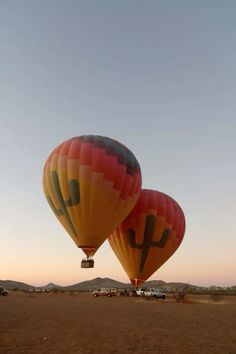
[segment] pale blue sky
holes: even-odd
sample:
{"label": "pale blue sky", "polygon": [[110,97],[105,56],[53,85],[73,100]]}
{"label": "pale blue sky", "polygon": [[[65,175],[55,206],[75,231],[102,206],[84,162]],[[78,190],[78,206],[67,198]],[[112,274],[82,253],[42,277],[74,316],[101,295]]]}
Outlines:
{"label": "pale blue sky", "polygon": [[12,279],[41,285],[51,280],[60,284],[70,284],[100,276],[128,282],[128,278],[106,242],[97,253],[95,259],[95,269],[86,271],[80,268],[81,253],[58,222],[49,208],[43,194],[41,183],[44,162],[53,148],[66,139],[85,134],[100,134],[119,140],[133,151],[142,166],[143,187],[156,189],[171,195],[182,207],[186,215],[187,227],[185,238],[177,253],[150,278],[168,281],[186,281],[202,285],[236,285],[236,228],[235,223],[236,201],[236,171],[235,162],[236,140],[236,23],[235,19],[236,5],[235,1],[103,1],[59,1],[1,0],[0,5],[0,176],[0,279]]}

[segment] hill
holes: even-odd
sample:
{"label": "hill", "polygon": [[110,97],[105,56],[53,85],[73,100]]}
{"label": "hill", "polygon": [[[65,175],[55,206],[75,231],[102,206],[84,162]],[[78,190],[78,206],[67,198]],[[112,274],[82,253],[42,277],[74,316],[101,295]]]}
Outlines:
{"label": "hill", "polygon": [[53,283],[49,283],[46,285],[39,288],[53,289],[57,288],[58,289],[63,287],[61,286]]}
{"label": "hill", "polygon": [[109,278],[101,278],[97,277],[97,278],[87,281],[85,281],[72,285],[64,287],[63,288],[63,289],[68,290],[90,290],[100,288],[122,288],[127,287],[127,284],[122,283]]}
{"label": "hill", "polygon": [[27,290],[36,288],[36,287],[25,283],[11,280],[0,280],[0,286],[4,287],[10,290],[16,289],[25,291]]}
{"label": "hill", "polygon": [[[61,286],[53,283],[49,283],[44,286],[34,286],[24,283],[16,281],[10,280],[0,280],[0,285],[10,290],[14,290],[15,289],[25,291],[32,289],[43,288],[52,289],[56,289],[64,291],[87,291],[96,289],[101,288],[115,288],[119,289],[132,288],[132,285],[129,283],[124,283],[108,278],[102,278],[98,277],[93,279],[67,286]],[[187,284],[179,282],[173,282],[167,283],[161,280],[152,280],[144,283],[142,287],[156,288],[160,288],[165,291],[169,291],[174,288],[181,288]],[[234,292],[236,291],[236,286],[229,287],[225,288],[212,286],[213,287],[201,287],[191,284],[190,288],[195,291],[220,290],[226,290]]]}
{"label": "hill", "polygon": [[157,286],[157,288],[166,286],[169,284],[161,280],[151,280],[153,281],[149,281],[145,282],[144,287],[156,288]]}

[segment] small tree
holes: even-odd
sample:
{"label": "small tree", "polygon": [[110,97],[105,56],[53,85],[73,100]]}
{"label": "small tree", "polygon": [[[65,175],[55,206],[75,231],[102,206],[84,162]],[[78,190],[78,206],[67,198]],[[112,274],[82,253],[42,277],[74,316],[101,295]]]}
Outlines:
{"label": "small tree", "polygon": [[183,303],[185,302],[185,298],[187,293],[189,289],[189,284],[185,284],[184,286],[178,288],[178,287],[173,288],[171,292],[173,296],[177,303]]}
{"label": "small tree", "polygon": [[213,293],[211,294],[210,295],[210,299],[215,302],[219,302],[224,300],[224,298],[223,294],[217,293]]}

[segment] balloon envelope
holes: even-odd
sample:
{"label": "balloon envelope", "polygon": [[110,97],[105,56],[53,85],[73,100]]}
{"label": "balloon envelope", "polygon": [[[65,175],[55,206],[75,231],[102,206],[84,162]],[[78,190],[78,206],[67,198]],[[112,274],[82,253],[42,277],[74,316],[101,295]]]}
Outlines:
{"label": "balloon envelope", "polygon": [[133,153],[123,145],[114,140],[103,136],[88,135],[73,138],[64,142],[55,149],[48,158],[45,164],[43,175],[43,186],[45,195],[50,206],[58,219],[67,231],[78,247],[82,248],[84,252],[87,256],[92,256],[109,235],[124,219],[132,209],[136,202],[140,193],[141,187],[141,176],[140,167]]}
{"label": "balloon envelope", "polygon": [[178,204],[172,198],[165,194],[157,191],[143,189],[135,206],[125,220],[113,231],[108,240],[113,250],[134,286],[139,286],[145,282],[176,250],[179,246],[183,238],[185,230],[185,218],[182,210]]}

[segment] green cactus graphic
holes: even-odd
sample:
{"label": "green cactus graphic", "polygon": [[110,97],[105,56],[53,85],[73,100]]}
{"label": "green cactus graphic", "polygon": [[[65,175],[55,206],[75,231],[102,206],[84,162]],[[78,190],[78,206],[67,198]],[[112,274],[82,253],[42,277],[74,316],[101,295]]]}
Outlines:
{"label": "green cactus graphic", "polygon": [[139,272],[142,272],[147,258],[150,247],[157,247],[161,248],[165,247],[166,244],[169,238],[171,231],[172,230],[166,229],[164,230],[162,234],[161,239],[158,241],[153,241],[152,238],[154,231],[157,217],[153,215],[147,215],[145,225],[144,236],[144,240],[142,244],[140,244],[135,241],[135,237],[136,235],[134,230],[132,229],[128,229],[127,232],[128,239],[128,243],[131,248],[141,249],[142,253],[139,268]]}
{"label": "green cactus graphic", "polygon": [[59,217],[62,215],[65,217],[70,228],[74,235],[77,237],[77,234],[67,210],[67,207],[73,206],[79,204],[80,200],[80,193],[79,184],[77,180],[73,179],[69,182],[69,188],[71,197],[67,200],[64,200],[62,194],[59,181],[58,174],[56,171],[52,171],[51,174],[51,181],[54,193],[60,205],[60,209],[57,209],[49,195],[47,198],[48,202],[56,216]]}

